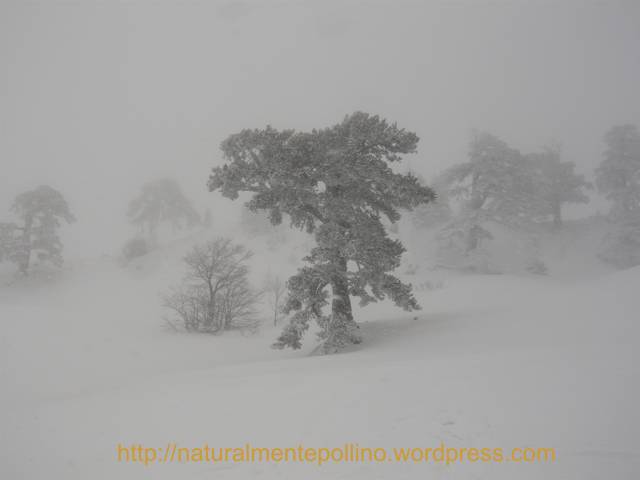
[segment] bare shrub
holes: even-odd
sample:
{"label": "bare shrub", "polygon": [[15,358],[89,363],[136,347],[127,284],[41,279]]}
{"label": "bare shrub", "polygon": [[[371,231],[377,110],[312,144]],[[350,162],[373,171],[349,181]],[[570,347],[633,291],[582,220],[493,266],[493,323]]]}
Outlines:
{"label": "bare shrub", "polygon": [[248,269],[246,262],[252,255],[244,246],[233,244],[231,240],[222,237],[205,244],[196,246],[183,258],[187,268],[187,272],[182,283],[163,296],[163,305],[173,313],[173,319],[167,319],[175,327],[176,323],[188,332],[221,333],[227,330],[240,330],[244,332],[254,332],[258,326],[255,308],[259,299],[259,293],[253,290],[248,281]]}

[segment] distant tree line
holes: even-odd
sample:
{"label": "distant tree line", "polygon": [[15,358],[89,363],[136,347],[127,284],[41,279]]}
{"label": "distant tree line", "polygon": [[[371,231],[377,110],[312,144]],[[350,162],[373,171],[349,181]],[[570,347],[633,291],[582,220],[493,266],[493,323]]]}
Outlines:
{"label": "distant tree line", "polygon": [[[235,201],[243,191],[251,194],[246,206],[249,212],[262,212],[272,225],[280,225],[286,215],[291,227],[313,235],[315,243],[296,274],[285,282],[276,277],[269,280],[261,292],[251,288],[248,278],[249,250],[222,237],[196,246],[184,257],[187,273],[182,283],[164,296],[164,305],[174,314],[170,323],[189,331],[219,333],[229,330],[254,328],[257,298],[267,293],[275,325],[283,314],[290,318],[274,346],[300,348],[303,335],[314,321],[318,324],[324,352],[331,352],[361,341],[350,300],[357,297],[361,306],[387,298],[406,311],[420,309],[410,286],[393,275],[406,248],[393,236],[402,212],[408,212],[416,227],[438,228],[438,243],[462,259],[472,260],[493,237],[493,225],[523,232],[547,224],[555,231],[563,229],[563,207],[588,202],[593,185],[575,171],[575,163],[564,159],[561,148],[555,144],[532,153],[522,153],[491,133],[477,132],[471,140],[467,159],[439,174],[429,186],[414,173],[400,173],[396,167],[404,155],[417,152],[418,136],[376,116],[357,111],[332,127],[306,132],[273,129],[243,130],[228,137],[221,145],[226,164],[214,168],[208,182],[209,189]],[[604,137],[606,147],[602,161],[595,172],[595,188],[612,204],[606,217],[610,228],[598,254],[602,260],[621,268],[640,265],[640,133],[635,125],[623,125],[612,128]],[[0,261],[14,262],[20,274],[27,275],[35,263],[62,264],[62,243],[58,234],[62,224],[76,221],[61,193],[46,185],[17,195],[11,208],[12,220],[0,223]],[[207,229],[213,224],[209,210],[202,219],[174,180],[162,179],[147,183],[129,205],[127,216],[139,233],[124,246],[123,255],[128,260],[145,254],[154,246],[159,227],[164,224],[176,230],[204,224]],[[270,231],[265,225],[245,214],[243,222],[258,231]],[[543,274],[545,266],[533,261],[531,270]]]}
{"label": "distant tree line", "polygon": [[[435,202],[421,207],[411,213],[412,222],[419,227],[439,227],[438,239],[442,249],[449,249],[461,259],[466,258],[471,263],[477,260],[482,245],[493,239],[490,225],[501,225],[509,229],[525,231],[536,225],[550,224],[555,231],[561,230],[563,225],[563,209],[566,204],[589,203],[588,192],[595,187],[584,176],[575,172],[575,162],[562,160],[562,149],[557,145],[551,145],[538,152],[523,154],[495,136],[485,132],[475,133],[471,141],[467,161],[450,167],[434,179]],[[601,247],[599,258],[618,267],[628,267],[640,264],[640,136],[636,126],[626,125],[612,128],[605,136],[606,149],[603,160],[595,173],[595,183],[599,192],[612,203],[608,217],[610,232]],[[451,208],[452,202],[457,202],[458,209]]]}

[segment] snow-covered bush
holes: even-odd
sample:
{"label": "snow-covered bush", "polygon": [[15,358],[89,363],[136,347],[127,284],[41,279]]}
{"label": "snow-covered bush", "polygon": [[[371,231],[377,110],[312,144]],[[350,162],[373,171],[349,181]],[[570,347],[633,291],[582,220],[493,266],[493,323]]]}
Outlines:
{"label": "snow-covered bush", "polygon": [[531,258],[527,263],[525,269],[530,273],[537,275],[548,275],[548,270],[546,264],[542,260],[538,258]]}
{"label": "snow-covered bush", "polygon": [[125,263],[128,263],[134,259],[145,255],[151,251],[151,247],[149,243],[145,238],[141,237],[134,237],[126,242],[122,249],[122,258]]}

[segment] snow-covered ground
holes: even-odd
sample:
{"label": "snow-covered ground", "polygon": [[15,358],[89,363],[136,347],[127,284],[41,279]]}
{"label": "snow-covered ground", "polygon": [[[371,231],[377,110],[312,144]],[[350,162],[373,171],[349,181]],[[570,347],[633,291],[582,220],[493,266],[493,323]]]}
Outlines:
{"label": "snow-covered ground", "polygon": [[[331,356],[311,356],[313,336],[302,351],[276,351],[269,348],[278,331],[268,327],[254,337],[177,334],[164,327],[158,291],[176,280],[176,255],[164,252],[135,268],[124,269],[108,259],[79,264],[55,283],[27,289],[16,286],[0,288],[0,334],[2,406],[0,410],[0,479],[67,479],[192,478],[196,479],[296,478],[605,479],[633,479],[640,470],[640,325],[640,268],[616,273],[602,272],[577,279],[569,276],[459,275],[423,269],[411,281],[417,285],[443,285],[436,289],[420,288],[416,294],[424,310],[410,315],[383,303],[356,310],[365,342],[351,351]],[[437,447],[442,441],[450,447],[554,447],[559,459],[551,464],[371,464],[231,464],[145,465],[116,462],[116,445],[138,443],[163,448],[169,441],[187,447],[252,445],[272,447],[298,446],[333,447],[349,442],[371,447]]]}

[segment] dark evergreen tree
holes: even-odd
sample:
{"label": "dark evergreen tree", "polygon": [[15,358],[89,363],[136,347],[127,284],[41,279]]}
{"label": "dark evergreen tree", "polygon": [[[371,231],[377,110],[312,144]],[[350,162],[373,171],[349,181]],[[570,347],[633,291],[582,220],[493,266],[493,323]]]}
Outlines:
{"label": "dark evergreen tree", "polygon": [[41,261],[49,262],[57,266],[62,265],[62,244],[57,232],[61,224],[61,220],[71,223],[76,220],[71,213],[64,197],[56,190],[48,186],[41,186],[33,190],[18,195],[15,199],[12,210],[19,219],[19,223],[3,223],[0,227],[0,256],[16,263],[21,274],[27,274],[34,255]]}
{"label": "dark evergreen tree", "polygon": [[[420,308],[407,285],[389,273],[398,267],[404,248],[400,242],[389,238],[381,221],[383,216],[393,223],[400,219],[399,209],[410,209],[433,200],[434,194],[429,188],[422,186],[413,175],[395,173],[390,166],[401,160],[401,154],[415,153],[418,140],[416,135],[369,114],[358,112],[346,117],[341,123],[329,128],[309,132],[279,131],[269,127],[263,130],[244,130],[227,138],[220,146],[228,163],[223,166],[214,168],[208,184],[210,191],[219,190],[226,197],[236,199],[242,191],[253,193],[246,206],[253,211],[266,210],[273,225],[281,223],[284,214],[289,215],[292,226],[315,234],[316,245],[305,260],[306,264],[288,282],[289,295],[284,311],[293,315],[274,346],[300,348],[302,336],[313,319],[321,325],[325,351],[334,351],[350,343],[357,343],[361,340],[353,317],[350,296],[359,297],[361,306],[388,297],[407,311]],[[329,287],[331,291],[331,311],[328,315],[324,310],[329,304]]]}

